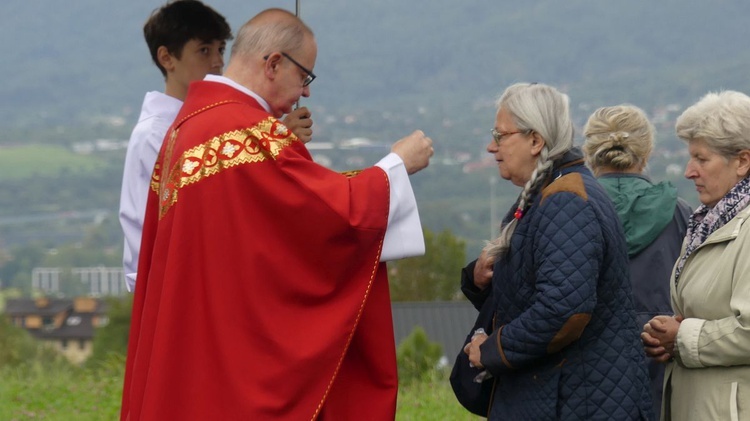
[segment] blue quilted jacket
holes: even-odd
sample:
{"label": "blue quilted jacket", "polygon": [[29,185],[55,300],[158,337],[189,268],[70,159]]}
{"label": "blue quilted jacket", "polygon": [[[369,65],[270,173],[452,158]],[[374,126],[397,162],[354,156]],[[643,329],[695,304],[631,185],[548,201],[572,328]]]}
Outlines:
{"label": "blue quilted jacket", "polygon": [[[574,149],[558,162],[547,185],[536,195],[520,221],[513,235],[509,252],[495,264],[490,297],[495,303],[494,331],[481,347],[481,362],[495,377],[495,388],[489,415],[489,420],[650,420],[654,418],[642,347],[636,322],[629,276],[627,247],[618,217],[606,192],[583,164],[578,150]],[[473,296],[476,306],[485,297]]]}

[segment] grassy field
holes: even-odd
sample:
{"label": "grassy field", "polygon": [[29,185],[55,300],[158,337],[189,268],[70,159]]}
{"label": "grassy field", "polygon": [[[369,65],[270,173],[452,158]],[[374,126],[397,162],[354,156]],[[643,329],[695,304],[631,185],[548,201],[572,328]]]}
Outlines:
{"label": "grassy field", "polygon": [[94,156],[76,154],[68,149],[61,146],[36,144],[37,145],[13,146],[6,146],[0,147],[0,181],[25,178],[36,175],[43,176],[57,175],[66,170],[73,173],[90,171],[98,169],[103,163]]}
{"label": "grassy field", "polygon": [[19,368],[5,368],[0,371],[0,420],[9,421],[36,420],[73,421],[109,421],[118,419],[122,381],[122,369],[118,367],[92,369],[86,370],[70,366],[57,365],[52,367],[42,367],[38,365],[32,365]]}
{"label": "grassy field", "polygon": [[396,417],[396,421],[476,421],[486,419],[474,415],[463,408],[456,399],[448,381],[447,373],[435,373],[430,380],[400,387]]}
{"label": "grassy field", "polygon": [[[119,413],[123,361],[113,360],[105,365],[94,369],[83,369],[67,366],[42,367],[38,365],[25,366],[21,368],[0,368],[0,420],[7,421],[45,420],[64,421],[110,421],[118,419]],[[430,380],[401,387],[396,421],[446,421],[467,421],[484,419],[470,414],[459,405],[454,396],[445,375],[436,373]]]}

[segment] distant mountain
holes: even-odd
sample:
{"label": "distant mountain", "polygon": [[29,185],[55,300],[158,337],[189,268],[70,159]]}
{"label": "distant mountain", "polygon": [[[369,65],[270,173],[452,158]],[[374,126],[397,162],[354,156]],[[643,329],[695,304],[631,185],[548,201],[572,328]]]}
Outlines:
{"label": "distant mountain", "polygon": [[[315,72],[319,75],[305,104],[330,112],[355,109],[417,115],[420,106],[435,110],[457,121],[489,126],[492,116],[491,107],[481,107],[483,115],[477,115],[477,104],[489,104],[505,85],[517,81],[539,81],[556,85],[569,91],[579,122],[595,106],[629,101],[650,110],[669,103],[688,104],[707,91],[726,88],[750,91],[750,50],[736,47],[749,38],[750,3],[745,0],[679,0],[611,2],[545,0],[524,2],[477,0],[427,0],[360,2],[337,0],[301,0],[302,16],[317,34],[319,54]],[[0,128],[0,143],[18,140],[5,138],[11,133],[50,127],[130,127],[134,122],[144,91],[162,88],[161,76],[151,63],[140,31],[144,20],[162,2],[151,0],[106,1],[94,0],[5,0],[0,49]],[[295,1],[214,0],[206,2],[227,16],[234,29],[261,9],[273,5],[294,11]]]}
{"label": "distant mountain", "polygon": [[[546,82],[569,92],[579,140],[580,128],[594,107],[629,102],[645,108],[658,128],[659,142],[649,165],[654,180],[671,180],[690,203],[697,203],[694,187],[682,177],[685,147],[673,134],[674,117],[707,91],[727,88],[750,92],[750,50],[736,47],[748,39],[750,4],[747,0],[678,0],[611,2],[584,1],[392,0],[361,2],[338,0],[302,0],[302,17],[316,32],[319,51],[311,97],[301,101],[313,110],[314,128],[313,146],[342,145],[346,139],[364,138],[383,146],[419,127],[434,139],[436,154],[429,168],[411,178],[424,226],[438,232],[447,229],[467,240],[467,257],[476,256],[483,242],[497,234],[497,222],[514,201],[519,189],[506,182],[498,182],[497,167],[485,151],[494,117],[494,98],[514,81]],[[122,244],[116,217],[124,151],[92,152],[86,166],[80,164],[80,151],[72,146],[102,139],[126,139],[133,126],[145,91],[163,88],[161,75],[151,62],[142,35],[142,24],[161,0],[102,1],[98,0],[4,0],[0,40],[0,157],[14,162],[3,167],[6,173],[23,164],[25,172],[0,178],[0,248],[40,241],[50,246],[79,240],[101,229],[114,245]],[[295,1],[217,0],[207,2],[226,16],[235,30],[251,16],[270,5],[294,10]],[[383,150],[362,153],[342,150],[336,155],[322,147],[312,153],[335,169],[352,169],[375,162]],[[63,219],[59,215],[88,215],[91,210],[109,212],[104,224],[83,219]],[[15,151],[15,156],[1,146],[55,143]],[[34,157],[51,154],[55,165],[43,160]],[[70,148],[70,154],[60,153],[59,144]]]}

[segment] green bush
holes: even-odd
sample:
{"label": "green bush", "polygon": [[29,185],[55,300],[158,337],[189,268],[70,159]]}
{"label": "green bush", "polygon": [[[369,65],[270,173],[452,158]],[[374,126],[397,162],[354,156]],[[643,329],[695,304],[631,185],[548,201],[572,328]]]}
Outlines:
{"label": "green bush", "polygon": [[14,367],[30,361],[42,361],[46,364],[56,364],[63,360],[61,356],[48,346],[38,342],[32,338],[30,334],[21,328],[13,325],[8,318],[0,314],[0,368],[5,367]]}
{"label": "green bush", "polygon": [[443,354],[441,344],[430,342],[426,333],[422,327],[416,326],[410,334],[399,345],[397,349],[397,358],[399,377],[399,381],[406,384],[423,379],[435,370],[439,361]]}
{"label": "green bush", "polygon": [[124,362],[124,357],[127,352],[129,331],[133,301],[133,294],[128,294],[122,297],[111,297],[107,298],[109,323],[105,326],[97,329],[93,342],[93,354],[86,362],[87,365],[97,365],[115,358],[121,357]]}

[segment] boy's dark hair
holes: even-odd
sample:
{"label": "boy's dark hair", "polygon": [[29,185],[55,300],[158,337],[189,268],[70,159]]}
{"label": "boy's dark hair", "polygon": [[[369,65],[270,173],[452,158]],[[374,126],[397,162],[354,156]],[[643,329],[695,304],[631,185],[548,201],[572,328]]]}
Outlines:
{"label": "boy's dark hair", "polygon": [[170,53],[179,59],[186,43],[194,38],[204,42],[211,42],[216,40],[227,41],[233,38],[230,27],[223,16],[208,6],[197,0],[177,0],[169,2],[160,8],[154,10],[144,26],[144,35],[153,61],[165,77],[166,71],[158,60],[157,51],[160,46],[165,46]]}

